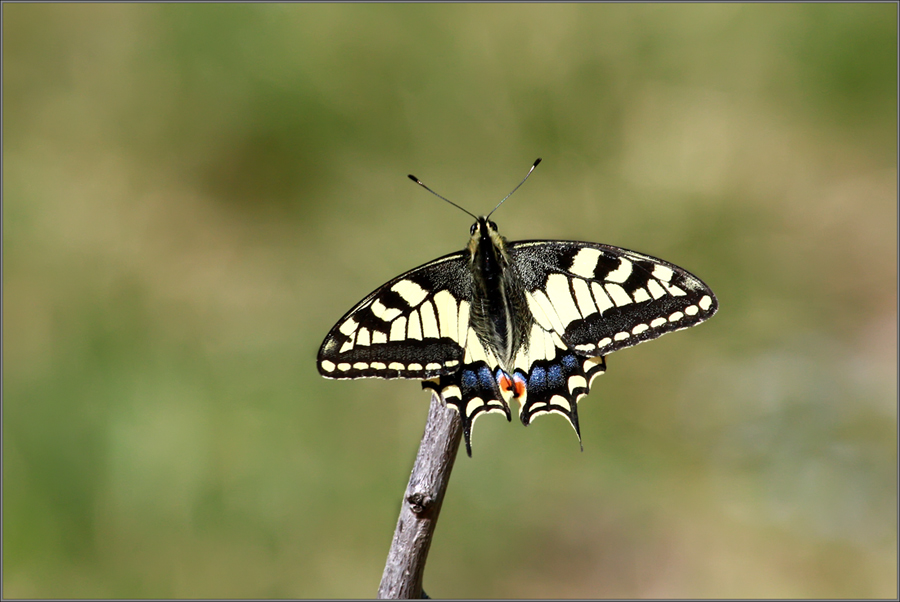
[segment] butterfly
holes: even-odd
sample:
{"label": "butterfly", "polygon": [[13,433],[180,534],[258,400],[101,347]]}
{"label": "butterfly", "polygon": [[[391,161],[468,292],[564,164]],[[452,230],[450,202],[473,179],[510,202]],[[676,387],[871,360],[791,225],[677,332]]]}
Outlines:
{"label": "butterfly", "polygon": [[375,290],[346,313],[329,332],[319,350],[317,364],[321,376],[334,379],[379,378],[419,379],[460,415],[469,457],[473,424],[482,414],[499,413],[511,420],[510,403],[517,400],[519,418],[526,427],[535,417],[553,413],[565,416],[582,442],[576,404],[589,392],[595,378],[606,371],[605,355],[701,323],[716,313],[719,304],[711,289],[694,275],[672,263],[634,251],[598,243],[554,240],[506,241],[490,216],[524,182],[542,159],[537,159],[523,180],[486,216],[478,217],[431,190],[411,174],[410,179],[475,218],[467,247],[401,274]]}

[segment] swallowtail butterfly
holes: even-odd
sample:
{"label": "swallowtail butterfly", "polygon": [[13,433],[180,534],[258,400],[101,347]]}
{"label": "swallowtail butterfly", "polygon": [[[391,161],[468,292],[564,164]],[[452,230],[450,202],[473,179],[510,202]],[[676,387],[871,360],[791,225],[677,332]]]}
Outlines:
{"label": "swallowtail butterfly", "polygon": [[[510,402],[517,400],[520,420],[526,426],[537,416],[555,412],[567,418],[581,441],[576,403],[588,393],[594,379],[605,371],[605,355],[705,321],[717,311],[717,298],[706,284],[682,268],[648,255],[599,243],[546,240],[507,242],[489,216],[513,193],[509,193],[488,216],[476,217],[467,249],[444,256],[397,276],[364,298],[337,322],[325,339],[318,353],[318,370],[324,377],[337,379],[378,378],[419,379],[460,415],[469,457],[473,423],[481,414],[501,413],[511,420]],[[410,174],[411,179],[449,203],[462,208],[434,192]],[[539,163],[538,158],[514,193]]]}

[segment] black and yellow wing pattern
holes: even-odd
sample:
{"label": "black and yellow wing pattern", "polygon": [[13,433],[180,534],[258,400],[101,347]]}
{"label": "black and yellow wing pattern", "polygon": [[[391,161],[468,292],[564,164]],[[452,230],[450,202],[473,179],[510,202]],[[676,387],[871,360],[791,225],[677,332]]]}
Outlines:
{"label": "black and yellow wing pattern", "polygon": [[324,340],[318,355],[318,369],[323,376],[336,379],[377,378],[419,379],[460,415],[469,456],[473,423],[481,414],[500,413],[511,419],[510,403],[517,400],[520,420],[527,426],[536,416],[554,412],[566,416],[581,440],[576,403],[588,393],[595,377],[606,371],[605,355],[705,321],[718,310],[716,296],[700,279],[680,267],[654,257],[608,245],[569,241],[505,241],[489,217],[479,217],[472,227],[468,249],[436,259],[395,278],[370,294],[342,317]]}

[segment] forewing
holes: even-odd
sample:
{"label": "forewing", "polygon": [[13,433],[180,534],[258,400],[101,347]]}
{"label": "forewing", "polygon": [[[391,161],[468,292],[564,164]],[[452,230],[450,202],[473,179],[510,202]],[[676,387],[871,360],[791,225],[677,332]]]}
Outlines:
{"label": "forewing", "polygon": [[557,334],[566,347],[584,356],[600,356],[653,339],[664,334],[696,325],[712,316],[718,307],[715,295],[700,279],[682,268],[657,258],[621,248],[594,243],[559,241],[528,241],[511,244],[512,261],[525,283],[527,300],[536,320],[543,329]]}
{"label": "forewing", "polygon": [[386,378],[428,379],[458,371],[463,358],[469,329],[469,310],[473,284],[465,253],[459,252],[435,260],[396,277],[366,297],[339,320],[326,337],[319,351],[317,364],[320,374],[328,378],[346,379],[375,377]]}

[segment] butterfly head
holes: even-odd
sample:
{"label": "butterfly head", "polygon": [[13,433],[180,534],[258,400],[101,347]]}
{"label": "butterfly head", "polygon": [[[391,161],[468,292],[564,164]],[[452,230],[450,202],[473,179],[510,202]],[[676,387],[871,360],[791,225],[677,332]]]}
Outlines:
{"label": "butterfly head", "polygon": [[470,240],[467,247],[474,261],[480,259],[489,263],[498,262],[505,265],[506,245],[506,239],[499,234],[497,224],[488,218],[491,216],[480,216],[470,229]]}
{"label": "butterfly head", "polygon": [[498,236],[498,228],[495,222],[491,221],[488,216],[480,216],[470,229],[470,235],[474,238],[480,239],[489,238],[493,236]]}

